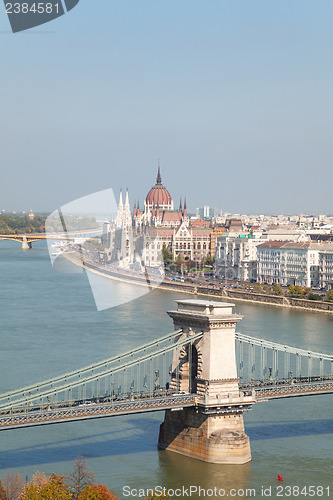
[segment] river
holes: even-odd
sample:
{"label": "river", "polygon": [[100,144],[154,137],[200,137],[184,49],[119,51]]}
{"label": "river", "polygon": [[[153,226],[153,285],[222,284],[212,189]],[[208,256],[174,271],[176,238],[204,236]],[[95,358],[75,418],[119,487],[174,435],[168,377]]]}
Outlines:
{"label": "river", "polygon": [[[10,469],[30,478],[34,471],[65,473],[70,471],[74,459],[80,455],[85,457],[98,482],[104,483],[121,498],[135,498],[135,490],[127,497],[129,489],[149,488],[159,485],[169,488],[186,488],[179,498],[186,498],[189,486],[224,490],[225,494],[237,498],[249,497],[245,490],[250,488],[255,489],[256,498],[264,498],[262,486],[269,497],[289,496],[288,486],[296,486],[291,496],[304,496],[304,492],[315,491],[315,497],[320,497],[321,489],[301,491],[303,487],[323,486],[323,498],[328,498],[328,486],[333,497],[333,394],[257,403],[244,417],[246,430],[251,439],[252,462],[242,466],[224,466],[200,462],[168,452],[156,450],[159,426],[163,419],[163,412],[92,420],[0,432],[0,478]],[[1,379],[0,392],[19,387],[109,357],[172,331],[174,326],[165,311],[175,308],[175,300],[186,296],[158,289],[135,300],[111,309],[97,312],[86,274],[62,274],[52,269],[45,243],[33,243],[33,249],[22,251],[15,242],[0,241],[1,300],[0,305],[1,340],[0,345]],[[333,316],[320,313],[301,311],[262,305],[240,303],[234,311],[245,316],[238,326],[239,332],[320,352],[333,353]],[[285,478],[278,491],[277,473]],[[198,493],[193,493],[191,498],[203,498]]]}

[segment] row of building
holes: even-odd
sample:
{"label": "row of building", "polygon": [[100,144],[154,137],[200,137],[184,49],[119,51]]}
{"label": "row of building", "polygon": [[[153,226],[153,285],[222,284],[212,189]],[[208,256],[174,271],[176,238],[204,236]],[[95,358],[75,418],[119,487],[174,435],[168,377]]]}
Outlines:
{"label": "row of building", "polygon": [[[143,203],[143,210],[135,201],[133,213],[130,207],[128,191],[126,191],[125,202],[120,192],[117,217],[104,224],[102,241],[106,249],[103,258],[106,262],[117,262],[117,265],[131,269],[140,266],[158,267],[163,265],[162,248],[169,248],[175,261],[180,255],[186,262],[201,263],[209,256],[215,258],[215,273],[225,279],[250,280],[262,283],[278,283],[282,285],[296,285],[326,288],[331,288],[333,284],[333,242],[323,242],[333,238],[333,233],[327,231],[323,220],[320,226],[314,227],[314,219],[308,228],[299,223],[264,224],[253,218],[229,217],[218,223],[216,216],[213,220],[206,220],[188,215],[186,198],[176,210],[171,195],[162,182],[159,167],[156,182],[149,191]],[[314,229],[323,236],[312,241]]]}
{"label": "row of building", "polygon": [[283,286],[297,285],[307,287],[329,289],[333,289],[333,242],[327,243],[320,241],[313,242],[304,231],[273,230],[242,232],[228,231],[217,239],[215,260],[216,274],[222,278],[257,282],[271,284],[277,283]]}

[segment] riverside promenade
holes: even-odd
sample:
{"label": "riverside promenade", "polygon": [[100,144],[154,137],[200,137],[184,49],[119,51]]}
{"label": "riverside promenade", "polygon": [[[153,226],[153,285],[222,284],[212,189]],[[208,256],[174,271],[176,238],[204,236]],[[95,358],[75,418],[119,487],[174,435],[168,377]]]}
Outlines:
{"label": "riverside promenade", "polygon": [[[260,293],[244,290],[236,290],[226,286],[218,288],[208,285],[199,285],[195,283],[180,283],[175,281],[171,278],[165,277],[163,281],[158,285],[160,289],[200,296],[219,298],[225,300],[229,299],[233,301],[258,303],[265,305],[303,310],[324,313],[333,314],[333,303],[325,302],[318,302],[309,300],[264,293]],[[62,256],[74,264],[88,270],[93,273],[115,280],[143,286],[147,286],[146,280],[137,276],[137,274],[130,271],[109,269],[104,265],[99,265],[83,258],[82,254],[75,252],[68,253],[64,252]]]}

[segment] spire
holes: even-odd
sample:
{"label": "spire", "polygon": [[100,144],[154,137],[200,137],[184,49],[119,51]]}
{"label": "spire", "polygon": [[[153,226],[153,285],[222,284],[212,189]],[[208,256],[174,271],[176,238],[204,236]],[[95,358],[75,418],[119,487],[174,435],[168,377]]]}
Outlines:
{"label": "spire", "polygon": [[118,208],[119,210],[123,210],[123,202],[122,193],[122,189],[120,189],[120,193],[119,200]]}
{"label": "spire", "polygon": [[182,211],[182,201],[180,197],[179,211],[183,212]]}
{"label": "spire", "polygon": [[130,208],[129,201],[128,192],[128,188],[126,188],[126,192],[125,203],[125,209],[128,208]]}
{"label": "spire", "polygon": [[187,217],[187,209],[186,198],[185,196],[184,203],[184,209],[183,213],[184,217]]}
{"label": "spire", "polygon": [[156,184],[162,184],[161,180],[160,167],[160,162],[158,162],[158,172],[156,180]]}

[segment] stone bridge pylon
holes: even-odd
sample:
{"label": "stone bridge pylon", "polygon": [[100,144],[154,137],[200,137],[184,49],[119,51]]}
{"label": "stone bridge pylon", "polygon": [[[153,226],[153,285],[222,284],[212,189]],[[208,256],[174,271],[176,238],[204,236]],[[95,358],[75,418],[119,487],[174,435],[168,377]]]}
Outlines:
{"label": "stone bridge pylon", "polygon": [[176,330],[182,329],[184,336],[203,332],[203,336],[187,346],[175,351],[172,368],[170,387],[177,392],[192,392],[198,394],[197,406],[176,411],[166,410],[164,421],[160,428],[159,447],[210,463],[241,464],[251,461],[250,441],[244,430],[243,411],[251,407],[254,402],[254,396],[246,396],[239,391],[235,352],[235,327],[242,317],[233,313],[233,304],[203,300],[178,300],[178,311],[168,311],[169,316],[173,319]]}

